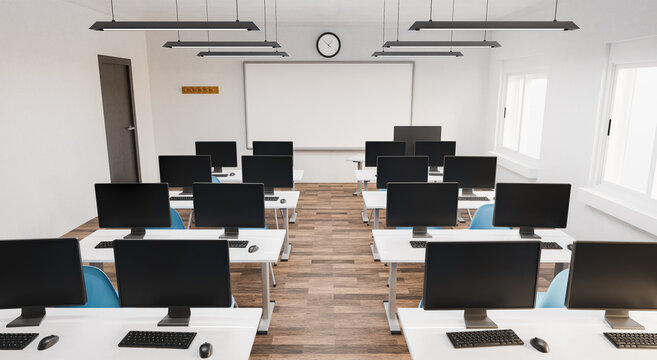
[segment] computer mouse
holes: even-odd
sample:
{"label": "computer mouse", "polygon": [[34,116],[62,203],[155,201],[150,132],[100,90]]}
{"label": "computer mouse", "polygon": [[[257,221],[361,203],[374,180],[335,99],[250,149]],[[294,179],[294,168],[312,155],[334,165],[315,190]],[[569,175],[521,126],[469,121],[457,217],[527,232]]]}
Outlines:
{"label": "computer mouse", "polygon": [[59,338],[59,336],[55,335],[51,335],[47,336],[42,339],[41,340],[38,345],[38,350],[45,350],[53,346],[58,342]]}
{"label": "computer mouse", "polygon": [[258,251],[259,247],[257,245],[253,245],[249,247],[248,250],[249,253],[253,253],[257,251]]}
{"label": "computer mouse", "polygon": [[199,353],[201,358],[207,358],[211,356],[213,351],[213,349],[212,344],[205,342],[207,343],[203,343],[199,348]]}
{"label": "computer mouse", "polygon": [[283,204],[287,203],[286,202],[286,199],[282,199],[284,198],[280,199],[280,203]]}
{"label": "computer mouse", "polygon": [[228,175],[231,176],[235,176],[235,174],[236,173],[232,172]]}
{"label": "computer mouse", "polygon": [[537,350],[543,353],[547,353],[549,352],[549,348],[548,343],[544,340],[540,338],[535,337],[530,340],[530,344]]}
{"label": "computer mouse", "polygon": [[572,251],[572,243],[570,244],[568,244],[567,247],[568,250]]}

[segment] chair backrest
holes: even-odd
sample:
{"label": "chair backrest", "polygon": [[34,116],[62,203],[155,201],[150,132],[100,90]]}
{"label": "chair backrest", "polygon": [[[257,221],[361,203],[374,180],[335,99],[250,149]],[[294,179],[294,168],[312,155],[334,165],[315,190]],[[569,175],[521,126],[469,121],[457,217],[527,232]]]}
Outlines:
{"label": "chair backrest", "polygon": [[171,229],[185,229],[185,225],[181,217],[177,211],[173,208],[170,209],[171,219]]}
{"label": "chair backrest", "polygon": [[111,282],[104,272],[97,268],[89,266],[83,266],[83,271],[87,296],[87,303],[84,305],[75,307],[92,308],[116,308],[120,307],[118,295]]}
{"label": "chair backrest", "polygon": [[497,227],[493,226],[493,222],[494,204],[485,204],[478,209],[475,213],[470,224],[470,229],[482,230],[487,229],[511,229],[506,227]]}
{"label": "chair backrest", "polygon": [[543,299],[541,304],[538,304],[540,308],[564,308],[569,274],[569,269],[565,269],[555,276],[548,288],[546,293]]}

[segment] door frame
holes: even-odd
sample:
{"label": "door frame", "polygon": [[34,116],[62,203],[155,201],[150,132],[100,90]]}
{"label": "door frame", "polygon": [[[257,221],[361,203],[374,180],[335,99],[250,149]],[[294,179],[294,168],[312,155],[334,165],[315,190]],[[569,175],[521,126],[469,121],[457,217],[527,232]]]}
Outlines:
{"label": "door frame", "polygon": [[[133,124],[131,124],[135,127],[133,134],[135,145],[135,152],[137,171],[137,180],[140,184],[142,181],[139,145],[139,141],[137,119],[136,113],[134,92],[133,75],[131,61],[130,59],[103,55],[98,54],[99,78],[100,80],[100,72],[103,64],[107,64],[124,65],[128,67],[130,95],[131,99],[131,108]],[[108,152],[108,167],[111,154]],[[102,84],[100,84],[101,92],[101,103],[102,101]],[[106,136],[106,148],[107,146],[107,133],[105,130]],[[105,121],[104,111],[103,107],[103,120]]]}

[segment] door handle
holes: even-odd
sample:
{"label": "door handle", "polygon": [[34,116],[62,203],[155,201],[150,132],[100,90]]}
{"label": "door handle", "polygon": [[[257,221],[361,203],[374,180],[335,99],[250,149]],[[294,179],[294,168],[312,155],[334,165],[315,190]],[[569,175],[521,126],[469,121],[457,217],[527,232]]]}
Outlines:
{"label": "door handle", "polygon": [[126,126],[126,130],[130,131],[134,131],[135,130],[135,126],[131,125],[127,127]]}

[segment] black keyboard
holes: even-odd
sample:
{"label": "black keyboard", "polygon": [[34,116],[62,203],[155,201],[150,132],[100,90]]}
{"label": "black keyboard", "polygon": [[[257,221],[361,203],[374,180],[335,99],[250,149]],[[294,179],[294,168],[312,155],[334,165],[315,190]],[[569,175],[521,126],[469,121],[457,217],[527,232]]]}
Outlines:
{"label": "black keyboard", "polygon": [[102,249],[113,248],[113,241],[101,241],[94,247],[97,249]]}
{"label": "black keyboard", "polygon": [[488,197],[484,196],[459,196],[458,199],[460,201],[490,201],[490,199]]}
{"label": "black keyboard", "polygon": [[213,174],[213,176],[218,177],[228,177],[229,175],[230,174],[217,173],[215,174]]}
{"label": "black keyboard", "polygon": [[193,196],[171,196],[170,199],[172,201],[191,201],[193,200]]}
{"label": "black keyboard", "polygon": [[513,330],[508,329],[504,330],[491,330],[477,331],[455,332],[446,333],[455,348],[483,347],[488,346],[522,345],[525,344],[524,343]]}
{"label": "black keyboard", "polygon": [[279,199],[279,197],[277,196],[265,196],[265,201],[278,201]]}
{"label": "black keyboard", "polygon": [[558,243],[554,242],[541,242],[541,249],[552,249],[556,250],[563,249]]}
{"label": "black keyboard", "polygon": [[36,333],[0,333],[0,350],[22,350],[34,340],[40,334]]}
{"label": "black keyboard", "polygon": [[237,241],[230,240],[232,241],[228,241],[228,247],[231,248],[246,248],[248,244],[248,241],[244,240],[235,240]]}
{"label": "black keyboard", "polygon": [[426,248],[426,245],[427,241],[421,241],[413,240],[409,242],[411,243],[409,244],[413,247],[411,248]]}
{"label": "black keyboard", "polygon": [[175,332],[153,331],[129,331],[127,335],[122,339],[118,346],[123,347],[154,348],[187,349],[188,349],[197,333],[195,332]]}
{"label": "black keyboard", "polygon": [[657,333],[615,333],[605,332],[604,335],[618,348],[657,348]]}
{"label": "black keyboard", "polygon": [[428,172],[429,176],[442,176],[443,174],[439,172],[429,172],[429,174]]}

